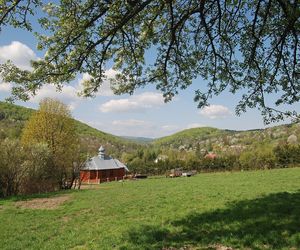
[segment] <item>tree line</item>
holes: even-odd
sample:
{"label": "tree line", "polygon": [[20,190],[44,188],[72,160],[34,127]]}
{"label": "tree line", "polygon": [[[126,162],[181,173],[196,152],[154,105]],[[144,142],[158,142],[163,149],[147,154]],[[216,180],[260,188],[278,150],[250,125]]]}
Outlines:
{"label": "tree line", "polygon": [[261,145],[247,149],[246,149],[239,153],[221,153],[213,158],[207,157],[207,151],[203,153],[195,151],[185,151],[157,149],[142,149],[134,153],[126,153],[122,155],[122,160],[127,163],[128,167],[132,172],[154,175],[163,175],[171,169],[179,168],[186,171],[195,170],[199,172],[231,171],[256,170],[290,167],[299,166],[300,162],[300,144],[291,144],[286,142],[282,142],[272,148],[270,145]]}

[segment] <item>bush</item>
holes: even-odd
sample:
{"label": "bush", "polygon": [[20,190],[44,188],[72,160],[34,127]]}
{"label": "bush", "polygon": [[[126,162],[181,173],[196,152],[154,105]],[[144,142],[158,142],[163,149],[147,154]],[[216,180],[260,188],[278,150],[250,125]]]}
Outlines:
{"label": "bush", "polygon": [[271,148],[262,147],[258,147],[260,148],[253,149],[250,151],[246,151],[242,153],[241,154],[239,158],[239,162],[242,169],[248,170],[253,169],[266,169],[275,168],[276,166],[276,158]]}
{"label": "bush", "polygon": [[58,171],[54,166],[55,166],[52,162],[52,156],[50,151],[46,144],[39,143],[41,144],[35,144],[27,147],[23,149],[26,153],[26,157],[23,165],[26,170],[26,175],[25,175],[21,184],[20,193],[25,194],[40,193],[53,191],[58,189],[60,181],[60,176],[57,175]]}
{"label": "bush", "polygon": [[5,197],[5,196],[9,196],[18,194],[20,186],[26,172],[26,171],[23,165],[25,159],[25,155],[18,141],[14,140],[10,140],[6,139],[0,143],[0,185],[1,195]]}
{"label": "bush", "polygon": [[279,165],[283,167],[286,166],[300,163],[300,145],[293,145],[285,143],[284,144],[280,144],[274,148],[273,152]]}
{"label": "bush", "polygon": [[52,156],[46,144],[34,144],[23,148],[18,140],[12,140],[6,139],[0,142],[0,196],[4,197],[13,195],[24,194],[28,194],[46,192],[57,190],[59,187],[60,176],[57,176],[58,171],[53,167],[52,160]]}

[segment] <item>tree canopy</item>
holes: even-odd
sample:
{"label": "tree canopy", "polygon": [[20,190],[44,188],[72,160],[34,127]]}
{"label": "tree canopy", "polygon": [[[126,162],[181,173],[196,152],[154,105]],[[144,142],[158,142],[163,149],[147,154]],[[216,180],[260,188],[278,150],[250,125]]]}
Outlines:
{"label": "tree canopy", "polygon": [[[38,34],[38,49],[45,51],[45,57],[32,63],[32,71],[21,70],[10,62],[1,65],[0,72],[5,81],[14,83],[12,94],[13,98],[26,100],[45,84],[55,84],[58,88],[74,79],[78,73],[87,73],[91,75],[91,79],[85,83],[82,95],[91,96],[98,91],[105,77],[105,71],[111,63],[118,73],[116,79],[112,80],[112,86],[116,94],[128,93],[132,94],[135,90],[146,85],[153,84],[163,93],[166,101],[170,100],[182,89],[189,87],[197,76],[207,80],[207,85],[199,86],[194,98],[200,108],[209,104],[210,98],[225,91],[242,94],[236,109],[237,115],[249,108],[259,108],[266,122],[273,121],[297,114],[288,110],[278,111],[278,106],[298,103],[300,98],[300,67],[299,60],[300,4],[299,0],[198,0],[180,0],[176,1],[160,0],[127,1],[123,0],[110,1],[82,0],[61,0],[56,4],[37,1],[0,1],[5,8],[0,13],[0,27],[9,23],[31,29],[26,15],[33,14],[34,7],[39,4],[43,13],[38,19],[44,31]],[[270,101],[269,94],[277,93],[275,102]],[[151,60],[147,57],[147,53],[151,53]]]}
{"label": "tree canopy", "polygon": [[40,103],[39,110],[33,114],[24,127],[22,137],[22,143],[25,145],[30,145],[39,143],[43,143],[47,145],[53,157],[52,165],[55,170],[53,174],[57,176],[62,183],[64,179],[73,178],[74,163],[78,156],[77,156],[79,145],[79,140],[77,136],[74,120],[72,118],[69,110],[66,105],[55,99],[45,98]]}

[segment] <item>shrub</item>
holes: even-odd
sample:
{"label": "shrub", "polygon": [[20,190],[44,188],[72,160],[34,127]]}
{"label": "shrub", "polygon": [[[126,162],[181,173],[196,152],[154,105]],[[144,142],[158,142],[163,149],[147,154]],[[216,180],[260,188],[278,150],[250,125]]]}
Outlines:
{"label": "shrub", "polygon": [[271,148],[264,147],[261,147],[247,151],[244,151],[240,156],[239,158],[239,162],[241,166],[241,168],[246,170],[255,169],[267,169],[276,167],[276,159],[274,154]]}
{"label": "shrub", "polygon": [[300,163],[300,145],[293,145],[285,143],[281,144],[279,144],[279,145],[275,147],[273,151],[277,161],[280,166],[286,166]]}
{"label": "shrub", "polygon": [[26,173],[26,170],[23,164],[25,159],[25,154],[17,140],[10,140],[6,139],[0,143],[0,160],[1,158],[0,165],[0,191],[2,196],[9,196],[18,194],[21,183]]}

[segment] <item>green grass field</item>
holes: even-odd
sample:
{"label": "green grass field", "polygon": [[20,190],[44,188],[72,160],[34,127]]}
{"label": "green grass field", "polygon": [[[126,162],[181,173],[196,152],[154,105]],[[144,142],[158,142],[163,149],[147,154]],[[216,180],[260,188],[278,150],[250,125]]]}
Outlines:
{"label": "green grass field", "polygon": [[[225,246],[237,249],[300,249],[300,168],[263,171],[227,173],[202,174],[189,178],[178,178],[172,179],[160,178],[136,181],[129,181],[124,183],[114,182],[100,185],[95,189],[63,192],[71,198],[54,210],[28,209],[18,207],[16,201],[25,199],[18,197],[0,201],[0,249],[181,249],[214,249],[218,246]],[[61,194],[40,195],[40,197],[53,197]]]}

